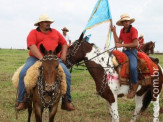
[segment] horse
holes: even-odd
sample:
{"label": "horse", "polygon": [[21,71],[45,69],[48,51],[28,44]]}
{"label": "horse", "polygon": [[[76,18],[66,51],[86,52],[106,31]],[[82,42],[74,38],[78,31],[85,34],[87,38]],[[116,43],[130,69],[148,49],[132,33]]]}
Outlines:
{"label": "horse", "polygon": [[[86,41],[87,37],[83,38],[84,34],[82,33],[79,39],[74,42],[69,48],[67,52],[66,67],[70,68],[75,64],[79,63],[79,62],[84,60],[84,62],[90,74],[93,78],[95,82],[96,86],[96,90],[98,94],[108,102],[111,116],[112,122],[119,122],[119,117],[117,101],[118,95],[122,94],[126,95],[128,93],[129,87],[128,85],[120,85],[120,83],[118,77],[119,77],[117,71],[116,71],[112,61],[113,55],[107,51],[104,51],[99,48],[94,44],[92,44]],[[155,122],[159,120],[159,95],[161,91],[162,87],[163,75],[160,64],[159,66],[158,64],[157,74],[159,74],[159,75],[157,83],[154,78],[153,82],[155,80],[154,85],[144,86],[139,85],[135,98],[136,106],[135,111],[131,120],[131,122],[135,122],[138,117],[138,115],[146,109],[151,101],[152,100],[153,101],[154,111],[154,116],[153,121]],[[157,90],[157,94],[156,92],[155,90]]]}
{"label": "horse", "polygon": [[148,56],[150,54],[154,54],[155,42],[151,41],[150,41],[146,43],[141,46],[139,50],[145,52]]}
{"label": "horse", "polygon": [[[41,51],[44,55],[42,59],[41,58],[42,64],[40,68],[40,76],[38,77],[38,81],[32,92],[32,97],[30,102],[33,103],[34,110],[36,122],[42,122],[42,114],[44,109],[47,108],[49,109],[49,122],[53,122],[55,115],[57,111],[58,104],[61,96],[61,85],[60,81],[58,77],[59,62],[56,54],[58,53],[55,51],[47,51],[41,43],[40,48]],[[31,106],[29,106],[28,109],[28,122],[30,122],[31,115],[32,111],[31,110]]]}

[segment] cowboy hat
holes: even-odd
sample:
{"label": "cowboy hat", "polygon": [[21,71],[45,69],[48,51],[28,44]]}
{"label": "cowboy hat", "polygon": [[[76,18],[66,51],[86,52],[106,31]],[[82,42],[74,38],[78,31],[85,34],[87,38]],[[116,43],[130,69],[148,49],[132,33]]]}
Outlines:
{"label": "cowboy hat", "polygon": [[144,34],[140,34],[140,37],[144,37]]}
{"label": "cowboy hat", "polygon": [[119,26],[123,26],[121,22],[127,20],[128,20],[132,23],[136,20],[133,18],[129,18],[131,17],[127,14],[123,14],[120,16],[120,20],[119,20],[115,23]]}
{"label": "cowboy hat", "polygon": [[69,32],[69,31],[65,26],[64,28],[60,30],[65,31]]}
{"label": "cowboy hat", "polygon": [[53,20],[51,20],[48,15],[44,14],[43,14],[41,15],[40,15],[39,19],[34,25],[34,26],[38,26],[39,23],[44,21],[48,21],[52,23],[55,21]]}

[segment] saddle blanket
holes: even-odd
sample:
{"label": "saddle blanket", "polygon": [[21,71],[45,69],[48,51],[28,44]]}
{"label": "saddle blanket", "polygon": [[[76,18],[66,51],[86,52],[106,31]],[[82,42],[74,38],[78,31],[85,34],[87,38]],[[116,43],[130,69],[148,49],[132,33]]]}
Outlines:
{"label": "saddle blanket", "polygon": [[[34,64],[27,70],[26,75],[24,78],[24,82],[27,94],[28,92],[29,94],[31,90],[36,86],[38,80],[39,74],[40,76],[40,71],[39,69],[42,64],[42,62],[40,61],[38,61]],[[61,66],[60,64],[59,66],[59,70],[58,68],[59,72],[58,70],[59,76],[60,78],[58,79],[61,79],[61,92],[63,96],[66,93],[67,89],[66,77],[64,71]],[[12,80],[12,82],[15,88],[18,88],[19,78],[20,71],[21,71],[24,65],[23,65],[19,67],[13,75]]]}
{"label": "saddle blanket", "polygon": [[[138,57],[138,67],[144,75],[152,76],[151,75],[153,74],[154,70],[154,69],[158,69],[157,65],[143,52],[139,52],[137,53]],[[118,50],[114,50],[112,53],[116,58],[119,64],[122,64],[122,67],[120,73],[121,77],[128,78],[129,78],[129,60],[126,54]]]}

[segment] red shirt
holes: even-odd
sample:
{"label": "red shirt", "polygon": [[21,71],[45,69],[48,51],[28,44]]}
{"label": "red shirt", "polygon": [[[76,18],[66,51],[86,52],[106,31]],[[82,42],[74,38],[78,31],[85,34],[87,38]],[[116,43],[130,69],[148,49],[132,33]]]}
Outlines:
{"label": "red shirt", "polygon": [[144,38],[140,38],[139,36],[138,40],[140,45],[142,45],[144,42]]}
{"label": "red shirt", "polygon": [[121,29],[119,39],[123,41],[125,45],[126,44],[132,43],[133,40],[138,38],[138,33],[137,29],[131,26],[129,32],[124,32],[124,28]]}
{"label": "red shirt", "polygon": [[[43,44],[45,48],[48,52],[50,50],[54,51],[59,44],[61,45],[61,46],[66,44],[67,46],[67,43],[63,36],[56,30],[55,29],[51,29],[51,31],[50,31],[46,34],[40,31],[38,27],[37,29],[33,29],[29,34],[27,38],[27,48],[32,45],[36,45],[38,48],[39,50],[40,48],[40,44]],[[31,56],[35,56],[30,52],[29,50],[29,55]]]}

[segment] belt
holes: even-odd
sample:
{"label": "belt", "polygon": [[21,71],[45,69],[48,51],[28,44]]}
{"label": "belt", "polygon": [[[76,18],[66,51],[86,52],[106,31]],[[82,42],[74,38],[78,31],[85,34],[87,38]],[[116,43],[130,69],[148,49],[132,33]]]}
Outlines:
{"label": "belt", "polygon": [[132,50],[137,48],[129,48],[123,47],[124,52],[126,50]]}

